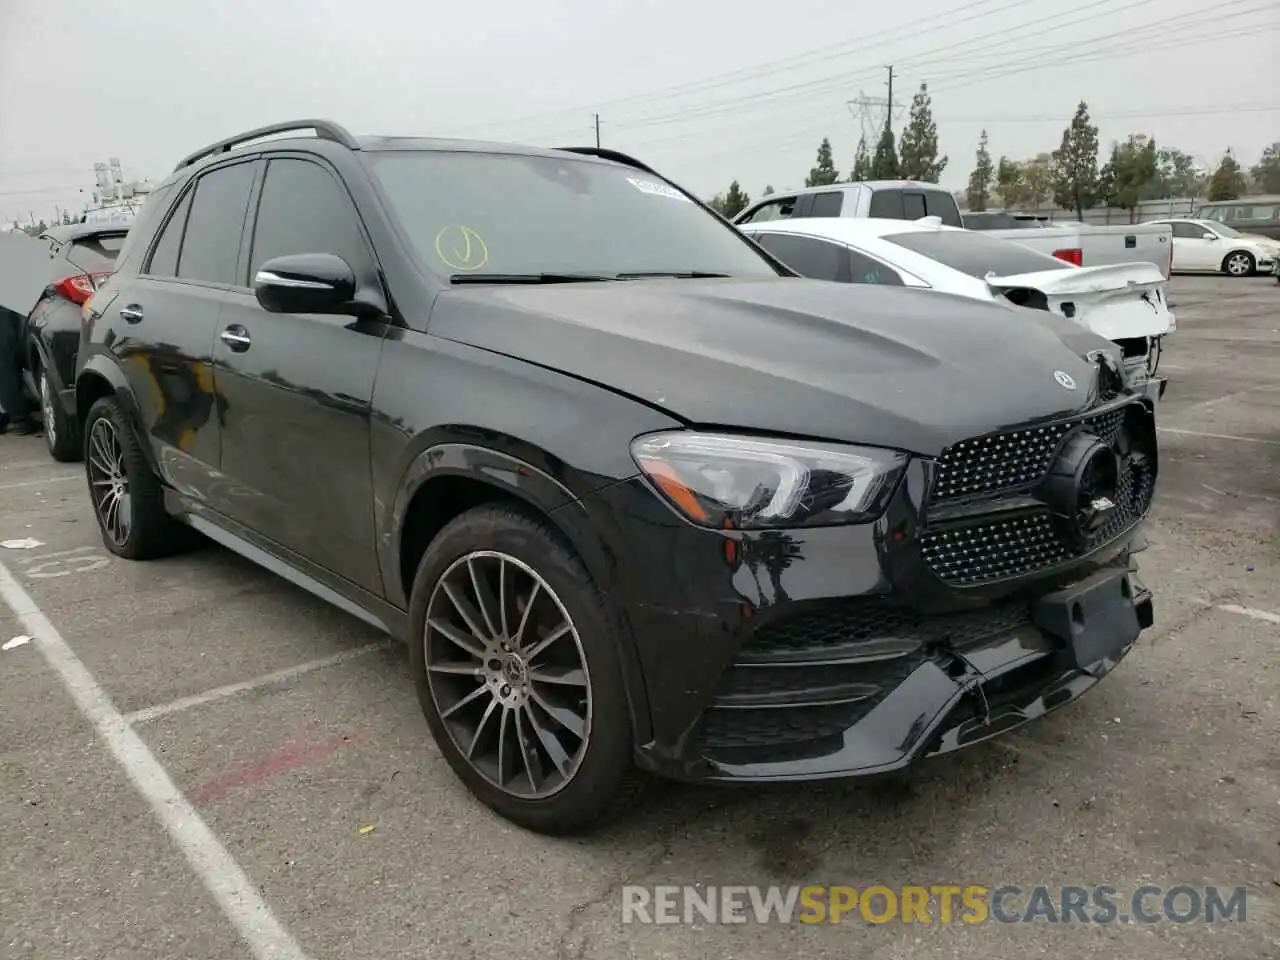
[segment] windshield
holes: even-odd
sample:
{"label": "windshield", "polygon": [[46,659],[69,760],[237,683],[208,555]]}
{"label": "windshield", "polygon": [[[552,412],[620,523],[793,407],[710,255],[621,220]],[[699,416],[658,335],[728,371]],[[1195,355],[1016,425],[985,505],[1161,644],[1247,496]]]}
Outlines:
{"label": "windshield", "polygon": [[1003,276],[1051,270],[1076,268],[1062,260],[1030,249],[1012,241],[987,236],[981,232],[957,231],[922,231],[885,235],[884,239],[970,276],[981,279],[990,274]]}
{"label": "windshield", "polygon": [[1222,223],[1214,221],[1205,224],[1206,228],[1213,231],[1226,238],[1238,238],[1244,235],[1238,231]]}
{"label": "windshield", "polygon": [[434,271],[453,277],[495,275],[585,275],[610,277],[633,273],[704,273],[757,277],[778,277],[778,273],[736,230],[671,187],[636,169],[582,158],[460,152],[415,151],[375,153],[368,160],[400,224],[423,261]]}

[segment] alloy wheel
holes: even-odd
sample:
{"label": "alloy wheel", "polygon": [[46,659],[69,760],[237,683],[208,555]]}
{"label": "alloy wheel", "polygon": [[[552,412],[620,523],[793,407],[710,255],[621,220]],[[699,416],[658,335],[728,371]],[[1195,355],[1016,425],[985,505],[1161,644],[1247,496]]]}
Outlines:
{"label": "alloy wheel", "polygon": [[1235,254],[1228,258],[1227,269],[1230,274],[1234,276],[1242,276],[1248,273],[1251,269],[1251,262],[1249,256],[1242,254]]}
{"label": "alloy wheel", "polygon": [[123,546],[128,539],[132,526],[132,497],[123,462],[124,457],[123,448],[114,426],[108,419],[97,419],[92,425],[86,450],[87,468],[92,500],[102,526],[115,545]]}
{"label": "alloy wheel", "polygon": [[454,744],[474,770],[505,793],[524,799],[541,799],[562,790],[578,771],[589,741],[592,713],[591,685],[585,654],[573,620],[551,586],[533,568],[505,553],[476,550],[455,561],[437,580],[428,602],[423,640],[427,681],[437,711]]}
{"label": "alloy wheel", "polygon": [[56,423],[54,411],[53,389],[47,371],[41,371],[40,392],[41,410],[43,422],[43,429],[48,446],[52,450],[56,445],[58,439],[56,431]]}

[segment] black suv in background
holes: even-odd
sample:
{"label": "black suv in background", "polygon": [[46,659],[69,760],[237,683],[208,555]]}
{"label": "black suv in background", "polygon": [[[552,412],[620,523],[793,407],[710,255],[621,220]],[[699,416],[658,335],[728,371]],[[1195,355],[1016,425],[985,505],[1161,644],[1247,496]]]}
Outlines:
{"label": "black suv in background", "polygon": [[574,831],[622,808],[649,772],[686,779],[772,781],[879,773],[986,739],[1073,700],[1110,671],[1152,621],[1152,601],[1132,565],[1158,474],[1152,401],[1122,385],[1110,344],[1072,323],[918,289],[842,286],[798,278],[687,193],[632,159],[603,150],[533,148],[422,139],[357,139],[330,122],[308,121],[252,131],[192,154],[149,198],[110,279],[91,299],[76,384],[90,496],[108,549],[138,560],[180,549],[193,528],[407,642],[421,706],[444,756],[469,789],[503,816],[539,832]]}

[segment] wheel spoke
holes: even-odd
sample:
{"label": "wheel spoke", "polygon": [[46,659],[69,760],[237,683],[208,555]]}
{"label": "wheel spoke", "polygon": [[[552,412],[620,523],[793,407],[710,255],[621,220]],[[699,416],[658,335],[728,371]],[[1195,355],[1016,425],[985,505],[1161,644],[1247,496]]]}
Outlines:
{"label": "wheel spoke", "polygon": [[483,695],[490,692],[487,686],[481,685],[466,696],[462,698],[447,710],[441,713],[441,718],[443,719],[448,717]]}
{"label": "wheel spoke", "polygon": [[506,732],[509,709],[503,704],[499,718],[497,775],[499,787],[505,787],[506,741]]}
{"label": "wheel spoke", "polygon": [[522,646],[524,634],[528,621],[541,587],[541,581],[535,581],[521,617],[520,622],[513,640],[517,649]]}
{"label": "wheel spoke", "polygon": [[468,676],[474,677],[478,675],[480,671],[478,666],[474,664],[452,663],[442,663],[438,664],[428,664],[426,668],[429,672],[449,675]]}
{"label": "wheel spoke", "polygon": [[478,575],[474,558],[468,558],[467,565],[477,605],[487,628],[489,637],[499,636],[499,631],[490,612],[496,604],[492,591],[482,572]]}
{"label": "wheel spoke", "polygon": [[500,561],[499,570],[499,593],[498,604],[500,615],[500,624],[501,632],[504,637],[509,636],[508,627],[507,604],[507,574],[508,564],[504,561]]}
{"label": "wheel spoke", "polygon": [[554,705],[548,701],[536,689],[531,687],[529,692],[531,697],[540,708],[547,713],[549,717],[567,729],[580,739],[585,738],[586,728],[585,720],[569,709]]}
{"label": "wheel spoke", "polygon": [[466,623],[468,628],[477,639],[484,641],[492,638],[484,633],[477,624],[476,612],[471,605],[458,595],[451,585],[446,582],[442,582],[441,586],[454,607]]}
{"label": "wheel spoke", "polygon": [[586,686],[587,678],[584,671],[578,667],[549,666],[530,669],[529,675],[531,680],[542,683],[573,686]]}
{"label": "wheel spoke", "polygon": [[428,625],[456,645],[466,651],[479,660],[484,660],[486,654],[483,646],[478,644],[472,639],[467,637],[447,622],[437,619],[428,620]]}
{"label": "wheel spoke", "polygon": [[527,651],[522,651],[522,656],[526,663],[530,663],[548,647],[558,639],[572,632],[572,625],[567,621],[546,637],[542,639]]}
{"label": "wheel spoke", "polygon": [[474,754],[484,729],[489,719],[500,706],[499,702],[497,698],[492,698],[490,702],[476,727],[467,752],[467,758],[470,760]]}
{"label": "wheel spoke", "polygon": [[532,705],[527,703],[523,706],[526,716],[526,720],[559,773],[565,778],[569,775],[572,760],[552,731],[544,727],[540,722]]}
{"label": "wheel spoke", "polygon": [[[527,746],[522,721],[522,711],[518,707],[512,711],[514,715],[514,724],[521,761],[525,768],[526,776],[532,790],[537,793],[541,788],[542,773],[538,755],[536,750],[530,751]],[[535,774],[535,765],[538,769]]]}

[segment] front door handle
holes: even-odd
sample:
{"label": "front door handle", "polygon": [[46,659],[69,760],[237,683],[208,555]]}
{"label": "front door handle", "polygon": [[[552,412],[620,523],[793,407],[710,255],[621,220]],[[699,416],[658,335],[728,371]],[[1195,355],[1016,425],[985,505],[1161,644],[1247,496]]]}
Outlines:
{"label": "front door handle", "polygon": [[246,329],[239,325],[229,325],[219,335],[221,340],[226,343],[231,351],[239,353],[248,350],[251,344],[251,339]]}
{"label": "front door handle", "polygon": [[143,318],[143,312],[141,306],[137,304],[129,304],[119,310],[119,316],[128,323],[133,324],[140,322]]}

